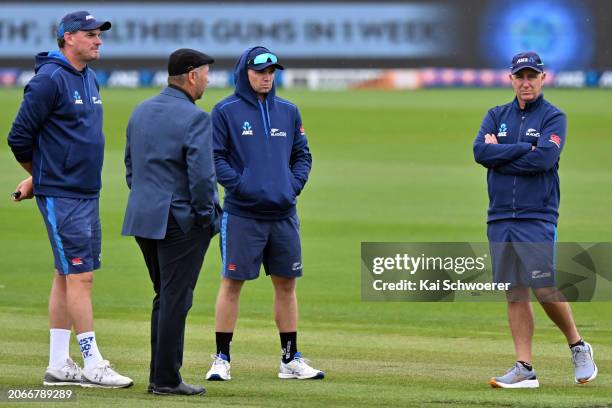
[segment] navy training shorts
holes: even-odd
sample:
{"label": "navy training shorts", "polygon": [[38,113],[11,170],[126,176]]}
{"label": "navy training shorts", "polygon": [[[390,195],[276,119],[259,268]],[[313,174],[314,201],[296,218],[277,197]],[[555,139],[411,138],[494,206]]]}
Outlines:
{"label": "navy training shorts", "polygon": [[222,276],[228,278],[242,281],[255,279],[259,276],[260,268],[263,263],[266,274],[289,278],[301,277],[302,271],[301,248],[298,216],[294,215],[290,218],[279,220],[264,220],[242,217],[224,212],[221,222],[220,242],[222,259]]}
{"label": "navy training shorts", "polygon": [[75,274],[92,271],[100,268],[101,240],[101,227],[99,215],[99,199],[83,199],[55,197],[36,196],[37,204],[45,222],[55,261],[55,267],[60,275]]}
{"label": "navy training shorts", "polygon": [[554,287],[556,282],[555,264],[557,229],[555,224],[546,221],[534,219],[506,219],[488,223],[487,232],[492,260],[493,272],[493,281],[497,283],[510,283],[510,287],[528,287],[535,288]]}

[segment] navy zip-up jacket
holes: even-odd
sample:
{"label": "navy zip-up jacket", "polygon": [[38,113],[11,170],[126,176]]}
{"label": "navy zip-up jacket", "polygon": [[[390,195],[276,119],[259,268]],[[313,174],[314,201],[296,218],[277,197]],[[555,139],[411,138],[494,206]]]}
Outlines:
{"label": "navy zip-up jacket", "polygon": [[76,70],[59,51],[39,53],[36,57],[35,75],[25,87],[23,101],[8,137],[8,142],[17,160],[22,163],[32,161],[33,167],[33,175],[34,195],[77,198],[98,198],[101,185],[101,173],[103,161],[104,137],[102,130],[102,103],[99,93],[99,87],[94,72],[87,67],[81,72]]}
{"label": "navy zip-up jacket", "polygon": [[[260,101],[250,85],[247,74],[247,56],[253,48],[245,51],[237,62],[234,73],[236,82],[235,93],[217,104],[212,111],[215,168],[219,183],[225,188],[224,209],[228,213],[250,218],[273,220],[288,218],[296,213],[296,198],[306,184],[311,167],[312,160],[298,107],[288,101],[276,96],[274,84],[264,101]],[[262,46],[262,52],[268,52]]]}
{"label": "navy zip-up jacket", "polygon": [[[474,142],[473,148],[475,160],[488,169],[487,176],[489,200],[488,222],[504,219],[539,219],[557,224],[560,195],[558,171],[560,155],[565,144],[566,134],[566,117],[564,113],[543,98],[542,93],[535,101],[526,104],[525,109],[521,110],[516,97],[513,102],[490,109],[484,119]],[[485,144],[485,134],[495,134],[499,144]]]}

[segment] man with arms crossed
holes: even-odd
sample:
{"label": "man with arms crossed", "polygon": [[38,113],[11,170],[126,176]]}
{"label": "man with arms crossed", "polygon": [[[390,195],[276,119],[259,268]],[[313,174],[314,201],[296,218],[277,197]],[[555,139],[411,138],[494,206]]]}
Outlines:
{"label": "man with arms crossed", "polygon": [[170,55],[168,65],[168,86],[157,95],[145,101],[135,109],[128,124],[125,155],[126,179],[130,191],[122,234],[134,236],[143,254],[155,292],[151,317],[151,359],[148,391],[156,394],[197,395],[205,393],[204,387],[184,383],[179,371],[182,364],[185,325],[187,314],[192,305],[193,293],[210,240],[218,231],[218,216],[220,212],[212,151],[212,127],[209,115],[195,105],[195,101],[201,98],[208,83],[209,65],[215,61],[207,55],[193,49],[178,49]]}
{"label": "man with arms crossed", "polygon": [[296,278],[302,275],[302,266],[299,221],[296,214],[296,198],[304,187],[308,178],[312,161],[298,108],[293,104],[275,95],[274,73],[276,69],[283,69],[275,55],[265,48],[259,46],[245,50],[235,66],[236,93],[217,104],[212,111],[215,165],[219,183],[225,188],[224,213],[221,226],[222,278],[216,305],[216,336],[217,350],[212,367],[206,374],[206,380],[230,380],[230,345],[238,314],[239,298],[244,281],[257,278],[262,263],[274,286],[274,301],[275,319],[280,335],[282,351],[279,378],[324,378],[324,373],[308,365],[297,350],[297,317]]}
{"label": "man with arms crossed", "polygon": [[499,388],[538,388],[539,383],[532,365],[532,344],[534,320],[529,291],[530,287],[548,316],[564,334],[569,345],[575,370],[575,382],[581,384],[591,381],[597,376],[592,347],[582,339],[575,325],[570,306],[555,288],[554,257],[560,193],[558,171],[559,158],[566,141],[566,115],[543,98],[542,89],[546,75],[540,58],[535,52],[524,52],[513,56],[510,78],[516,96],[513,102],[490,109],[484,119],[473,145],[475,160],[488,169],[487,176],[490,200],[487,233],[491,247],[494,281],[512,284],[507,292],[508,317],[516,354],[516,364],[504,375],[490,379],[490,385]]}
{"label": "man with arms crossed", "polygon": [[[44,376],[44,385],[54,386],[79,384],[85,387],[119,388],[133,385],[131,379],[118,374],[102,356],[98,348],[93,327],[93,314],[91,298],[93,271],[100,268],[101,232],[98,206],[103,158],[104,138],[102,131],[102,103],[95,74],[86,64],[99,58],[100,36],[102,31],[110,29],[111,22],[99,21],[86,11],[78,11],[63,16],[57,31],[59,50],[40,53],[36,56],[35,75],[25,88],[24,99],[8,137],[8,142],[16,158],[32,176],[20,183],[14,196],[17,201],[30,198],[34,195],[45,222],[55,260],[55,272],[49,301],[50,343],[49,365]],[[83,370],[69,358],[70,333],[74,326],[84,361]]]}

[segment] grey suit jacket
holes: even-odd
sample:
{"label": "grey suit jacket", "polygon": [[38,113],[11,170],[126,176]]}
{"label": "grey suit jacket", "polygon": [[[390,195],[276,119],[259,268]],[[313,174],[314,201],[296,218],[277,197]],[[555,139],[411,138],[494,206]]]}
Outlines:
{"label": "grey suit jacket", "polygon": [[130,191],[123,225],[122,234],[160,240],[165,237],[169,212],[173,215],[183,232],[188,232],[194,225],[211,226],[212,234],[218,232],[220,210],[212,150],[212,128],[209,114],[200,109],[180,90],[168,86],[159,94],[141,103],[133,112],[127,127],[127,139],[125,153],[126,179]]}

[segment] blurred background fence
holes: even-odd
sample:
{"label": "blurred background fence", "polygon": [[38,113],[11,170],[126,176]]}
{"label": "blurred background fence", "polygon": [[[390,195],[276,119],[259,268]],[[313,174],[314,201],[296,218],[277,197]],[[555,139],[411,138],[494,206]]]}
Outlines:
{"label": "blurred background fence", "polygon": [[606,0],[563,1],[539,0],[469,0],[443,1],[429,0],[404,2],[280,2],[132,2],[61,2],[39,1],[5,2],[0,6],[0,84],[4,86],[23,86],[33,74],[33,57],[37,52],[56,49],[55,32],[62,16],[70,11],[86,9],[100,19],[109,19],[114,27],[103,35],[102,59],[93,64],[102,85],[112,87],[158,86],[166,82],[165,64],[167,56],[176,48],[187,47],[199,49],[217,58],[211,77],[211,87],[226,87],[232,84],[232,67],[238,55],[248,46],[265,45],[278,54],[288,69],[277,78],[279,86],[319,89],[369,88],[412,89],[427,87],[492,87],[507,86],[507,67],[513,54],[524,49],[540,52],[548,73],[548,85],[560,87],[612,87],[612,56],[609,41],[612,36],[612,12]]}

